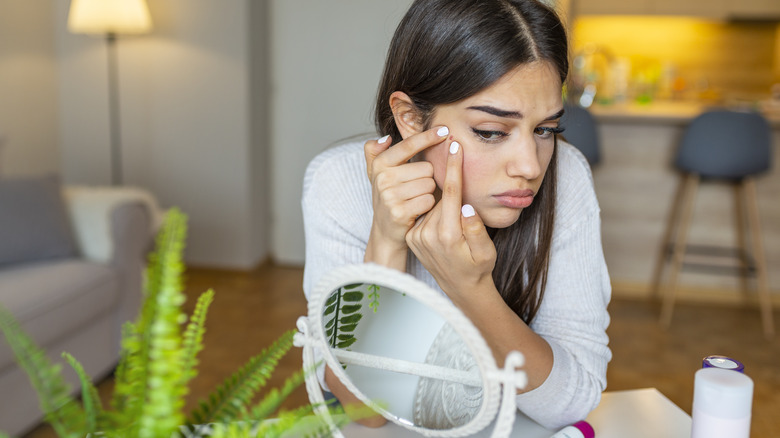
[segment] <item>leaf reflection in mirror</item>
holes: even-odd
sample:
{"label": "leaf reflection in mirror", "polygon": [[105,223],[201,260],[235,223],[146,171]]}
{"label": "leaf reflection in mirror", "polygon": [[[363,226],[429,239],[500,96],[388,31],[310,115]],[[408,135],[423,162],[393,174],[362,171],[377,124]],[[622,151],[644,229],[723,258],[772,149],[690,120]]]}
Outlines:
{"label": "leaf reflection in mirror", "polygon": [[416,300],[392,289],[374,284],[358,283],[343,286],[331,292],[325,303],[322,318],[324,333],[332,352],[356,387],[369,399],[384,405],[387,411],[400,422],[429,429],[450,429],[465,425],[472,421],[482,407],[483,395],[482,381],[477,363],[458,333],[434,311]]}

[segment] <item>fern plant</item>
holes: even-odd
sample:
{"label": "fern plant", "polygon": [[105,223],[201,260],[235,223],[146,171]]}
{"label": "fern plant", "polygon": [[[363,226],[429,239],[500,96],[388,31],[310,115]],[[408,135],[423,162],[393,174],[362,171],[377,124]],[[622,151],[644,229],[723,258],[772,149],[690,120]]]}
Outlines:
{"label": "fern plant", "polygon": [[363,316],[361,312],[364,294],[359,288],[363,285],[359,283],[344,286],[340,288],[331,295],[326,302],[325,307],[324,316],[327,320],[325,323],[325,332],[331,348],[347,348],[357,341],[354,335],[354,332]]}
{"label": "fern plant", "polygon": [[[327,434],[327,428],[311,415],[312,407],[308,406],[289,412],[280,412],[276,420],[263,422],[276,412],[283,401],[303,380],[303,370],[288,378],[281,389],[270,390],[257,404],[253,401],[267,382],[279,361],[291,348],[294,331],[285,332],[277,341],[250,360],[226,380],[188,416],[183,412],[189,383],[197,374],[197,355],[202,350],[207,312],[215,294],[211,289],[200,296],[190,318],[180,310],[185,300],[181,285],[182,255],[186,233],[186,216],[177,209],[171,209],[156,239],[156,248],[149,259],[142,308],[136,321],[123,326],[121,355],[115,374],[115,384],[109,408],[103,407],[95,387],[79,362],[67,353],[62,353],[65,360],[76,372],[81,382],[81,404],[73,397],[69,386],[60,373],[60,365],[52,363],[46,355],[22,329],[9,311],[0,305],[0,326],[21,367],[25,371],[38,394],[45,419],[61,438],[81,438],[97,432],[107,437],[139,437],[204,436],[209,434],[224,437],[276,436],[295,427],[308,415],[307,437]],[[344,421],[343,411],[332,409],[335,417]]]}

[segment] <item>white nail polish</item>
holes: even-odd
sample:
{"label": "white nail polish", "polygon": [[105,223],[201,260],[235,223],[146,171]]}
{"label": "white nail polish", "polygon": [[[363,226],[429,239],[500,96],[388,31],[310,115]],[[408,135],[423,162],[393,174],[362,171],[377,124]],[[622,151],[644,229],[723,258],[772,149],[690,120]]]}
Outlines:
{"label": "white nail polish", "polygon": [[437,135],[441,137],[448,135],[449,131],[447,127],[445,126],[440,128],[437,131]]}
{"label": "white nail polish", "polygon": [[383,144],[388,141],[389,137],[390,137],[389,135],[385,135],[385,136],[379,139],[378,142],[379,144]]}
{"label": "white nail polish", "polygon": [[473,207],[469,204],[464,204],[461,209],[462,215],[467,218],[473,217],[475,215],[475,211]]}
{"label": "white nail polish", "polygon": [[452,142],[449,149],[450,154],[456,154],[458,151],[460,146],[458,142]]}

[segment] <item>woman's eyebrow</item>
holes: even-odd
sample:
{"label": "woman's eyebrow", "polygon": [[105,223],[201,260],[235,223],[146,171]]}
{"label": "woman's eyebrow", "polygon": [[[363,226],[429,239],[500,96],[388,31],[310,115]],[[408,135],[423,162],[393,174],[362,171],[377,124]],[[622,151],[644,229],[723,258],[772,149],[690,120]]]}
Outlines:
{"label": "woman's eyebrow", "polygon": [[510,111],[504,110],[490,106],[471,106],[466,109],[481,111],[498,117],[515,118],[519,119],[523,117],[522,113],[515,111]]}
{"label": "woman's eyebrow", "polygon": [[[509,118],[514,118],[519,119],[523,118],[523,113],[516,111],[510,111],[501,109],[491,106],[471,106],[466,109],[481,111],[495,116]],[[561,110],[550,116],[544,119],[544,121],[550,121],[558,119],[563,116],[565,110],[561,108]]]}
{"label": "woman's eyebrow", "polygon": [[545,121],[550,121],[555,120],[560,118],[564,115],[565,111],[565,109],[562,109],[556,113],[545,119]]}

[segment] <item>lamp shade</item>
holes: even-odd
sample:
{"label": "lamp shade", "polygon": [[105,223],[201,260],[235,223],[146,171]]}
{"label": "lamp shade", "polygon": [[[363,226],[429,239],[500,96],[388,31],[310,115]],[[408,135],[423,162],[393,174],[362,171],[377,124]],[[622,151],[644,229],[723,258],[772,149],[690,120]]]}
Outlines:
{"label": "lamp shade", "polygon": [[151,20],[148,8],[145,0],[72,0],[69,12],[68,23],[68,30],[74,33],[100,34],[113,33],[145,33],[151,29]]}

